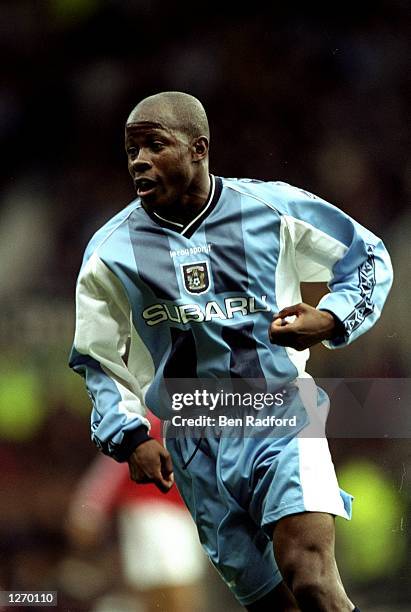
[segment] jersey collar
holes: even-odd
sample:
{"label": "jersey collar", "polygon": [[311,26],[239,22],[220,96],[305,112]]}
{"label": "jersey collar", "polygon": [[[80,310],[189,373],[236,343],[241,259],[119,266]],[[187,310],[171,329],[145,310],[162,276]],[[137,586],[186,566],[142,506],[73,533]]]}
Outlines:
{"label": "jersey collar", "polygon": [[145,210],[152,220],[161,226],[172,230],[189,238],[193,235],[193,234],[203,221],[212,211],[215,207],[221,194],[222,188],[222,179],[210,174],[210,191],[206,201],[196,216],[185,224],[169,220],[155,212],[145,208]]}

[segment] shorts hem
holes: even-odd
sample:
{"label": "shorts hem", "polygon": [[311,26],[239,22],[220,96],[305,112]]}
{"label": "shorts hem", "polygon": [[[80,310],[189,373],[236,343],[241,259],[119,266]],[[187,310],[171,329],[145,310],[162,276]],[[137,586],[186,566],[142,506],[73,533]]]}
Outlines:
{"label": "shorts hem", "polygon": [[264,520],[261,526],[262,529],[271,536],[272,535],[269,531],[270,526],[275,523],[283,517],[304,512],[321,512],[331,514],[335,516],[339,516],[346,519],[346,520],[350,520],[350,518],[345,511],[336,511],[336,509],[325,508],[321,508],[321,507],[313,509],[300,504],[294,505],[284,507],[277,511],[273,511],[269,513],[265,516]]}
{"label": "shorts hem", "polygon": [[278,569],[272,579],[256,591],[249,595],[244,597],[236,596],[236,598],[242,606],[246,606],[254,603],[266,595],[282,582],[283,579]]}

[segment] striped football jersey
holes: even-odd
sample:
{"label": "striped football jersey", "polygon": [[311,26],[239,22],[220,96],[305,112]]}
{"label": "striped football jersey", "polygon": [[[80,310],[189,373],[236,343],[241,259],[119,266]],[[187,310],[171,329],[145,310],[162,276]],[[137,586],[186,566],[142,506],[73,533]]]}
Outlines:
{"label": "striped football jersey", "polygon": [[127,459],[142,430],[147,433],[146,407],[164,419],[164,380],[171,378],[241,378],[272,379],[282,386],[304,375],[309,352],[269,344],[268,329],[274,312],[301,301],[300,281],[327,281],[330,292],[320,300],[317,307],[331,312],[342,322],[344,333],[325,344],[329,349],[345,346],[369,329],[378,318],[392,283],[392,270],[389,256],[381,240],[339,209],[310,193],[281,182],[266,182],[244,179],[224,179],[212,176],[210,196],[196,217],[185,226],[168,220],[159,213],[145,210],[138,198],[116,215],[95,234],[87,247],[77,283],[76,300],[76,329],[70,364],[74,370],[84,376],[92,403],[92,439],[103,451],[119,460]]}

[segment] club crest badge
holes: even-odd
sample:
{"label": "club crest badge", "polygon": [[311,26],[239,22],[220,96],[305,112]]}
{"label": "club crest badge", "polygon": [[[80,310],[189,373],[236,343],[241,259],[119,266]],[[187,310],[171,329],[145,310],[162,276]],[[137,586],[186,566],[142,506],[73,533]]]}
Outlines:
{"label": "club crest badge", "polygon": [[207,262],[197,262],[192,264],[182,265],[181,266],[184,283],[186,291],[191,294],[198,294],[205,293],[209,288],[210,279],[209,274],[208,266]]}

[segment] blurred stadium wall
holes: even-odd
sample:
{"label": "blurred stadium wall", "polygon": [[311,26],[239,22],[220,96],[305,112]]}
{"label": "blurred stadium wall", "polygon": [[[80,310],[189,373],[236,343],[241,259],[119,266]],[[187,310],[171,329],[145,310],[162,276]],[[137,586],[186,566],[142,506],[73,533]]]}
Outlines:
{"label": "blurred stadium wall", "polygon": [[[98,226],[133,198],[123,151],[123,126],[130,109],[144,96],[167,89],[188,91],[202,99],[208,111],[212,130],[211,167],[216,174],[288,181],[323,196],[383,237],[393,257],[396,280],[383,319],[368,336],[347,350],[330,354],[322,347],[312,350],[311,373],[324,377],[408,377],[411,334],[408,321],[411,290],[409,263],[411,167],[408,154],[409,124],[406,120],[410,27],[408,2],[397,0],[287,8],[283,3],[246,4],[209,2],[195,7],[189,2],[98,0],[1,1],[0,135],[2,147],[0,198],[0,455],[2,461],[0,507],[0,585],[4,588],[60,588],[60,609],[90,610],[99,596],[118,587],[106,571],[115,556],[115,533],[102,544],[103,552],[89,565],[88,582],[94,586],[83,596],[66,591],[68,548],[64,530],[64,515],[71,489],[94,454],[88,435],[88,400],[81,383],[65,366],[73,332],[73,297],[76,276],[86,241]],[[357,496],[352,527],[339,526],[338,549],[347,585],[369,609],[393,610],[410,604],[410,448],[407,430],[402,440],[331,440],[338,472]],[[319,288],[305,287],[307,299],[315,301]],[[224,609],[237,607],[223,590]]]}

